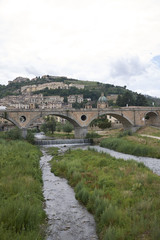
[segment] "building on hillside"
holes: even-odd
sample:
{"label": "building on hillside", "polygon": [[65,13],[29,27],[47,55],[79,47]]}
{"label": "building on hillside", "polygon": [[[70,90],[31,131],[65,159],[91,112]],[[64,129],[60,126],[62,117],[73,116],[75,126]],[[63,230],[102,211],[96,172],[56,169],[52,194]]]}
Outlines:
{"label": "building on hillside", "polygon": [[63,103],[62,108],[65,109],[72,109],[72,104],[70,103]]}
{"label": "building on hillside", "polygon": [[27,95],[24,99],[27,101],[25,102],[33,103],[37,105],[41,105],[44,101],[44,99],[43,94],[35,94],[33,95]]}
{"label": "building on hillside", "polygon": [[69,88],[74,87],[80,89],[84,89],[84,85],[80,84],[78,84],[70,83],[69,86]]}
{"label": "building on hillside", "polygon": [[83,101],[83,95],[70,95],[67,97],[68,103],[77,103],[75,102],[79,103],[82,103]]}
{"label": "building on hillside", "polygon": [[47,103],[43,102],[39,107],[41,109],[58,109],[62,108],[62,102],[57,102],[53,103],[49,102],[48,103],[46,102]]}
{"label": "building on hillside", "polygon": [[52,83],[47,83],[35,85],[29,85],[21,87],[21,90],[22,94],[27,93],[29,93],[42,90],[46,88],[51,89],[68,89],[68,84],[64,84],[63,82],[50,82]]}
{"label": "building on hillside", "polygon": [[86,101],[89,102],[91,101],[91,98],[85,98]]}
{"label": "building on hillside", "polygon": [[63,103],[64,101],[64,97],[62,97],[58,95],[54,96],[45,96],[44,99],[45,104],[46,103],[50,102],[54,103],[59,102]]}
{"label": "building on hillside", "polygon": [[108,107],[108,101],[106,97],[105,98],[104,93],[102,93],[97,102],[97,108],[99,108],[103,109]]}
{"label": "building on hillside", "polygon": [[111,123],[112,128],[119,128],[123,127],[122,123],[117,119],[115,117],[108,115],[107,114],[107,118]]}
{"label": "building on hillside", "polygon": [[55,120],[58,122],[63,124],[66,123],[66,119],[63,118],[58,116],[55,116]]}
{"label": "building on hillside", "polygon": [[13,108],[20,109],[30,109],[30,104],[28,104],[24,102],[20,102],[18,103],[9,103],[9,106],[6,108],[13,109]]}
{"label": "building on hillside", "polygon": [[33,95],[29,94],[25,94],[23,95],[13,96],[15,95],[4,97],[4,98],[0,100],[0,105],[5,105],[7,108],[28,109],[43,108],[41,109],[47,108],[51,108],[49,109],[56,108],[62,108],[62,104],[64,103],[64,97],[58,96],[43,96],[43,94],[35,94]]}
{"label": "building on hillside", "polygon": [[87,102],[85,105],[85,109],[92,109],[92,102],[90,101],[91,102]]}

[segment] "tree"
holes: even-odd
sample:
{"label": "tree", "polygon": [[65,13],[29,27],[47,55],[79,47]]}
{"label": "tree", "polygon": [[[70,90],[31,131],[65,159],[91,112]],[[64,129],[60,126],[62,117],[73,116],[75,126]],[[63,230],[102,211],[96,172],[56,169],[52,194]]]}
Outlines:
{"label": "tree", "polygon": [[118,95],[116,102],[117,107],[118,106],[122,106],[122,99],[121,95]]}
{"label": "tree", "polygon": [[97,119],[94,119],[90,124],[91,127],[96,126],[97,126],[102,129],[110,128],[111,126],[111,122],[108,120],[106,115],[103,115]]}
{"label": "tree", "polygon": [[71,131],[72,133],[73,127],[73,125],[67,121],[63,126],[63,131],[69,134]]}
{"label": "tree", "polygon": [[56,122],[53,116],[47,116],[46,120],[45,118],[45,122],[46,123],[42,124],[41,129],[43,131],[46,133],[47,131],[51,131],[52,133],[53,134],[56,128]]}
{"label": "tree", "polygon": [[43,123],[40,128],[40,130],[44,132],[45,133],[47,133],[47,127],[46,123]]}
{"label": "tree", "polygon": [[12,129],[6,133],[6,138],[12,139],[13,140],[22,139],[22,134],[20,129],[16,127]]}
{"label": "tree", "polygon": [[47,129],[52,132],[52,135],[55,130],[56,128],[56,123],[54,119],[54,118],[50,120],[46,123],[47,125]]}
{"label": "tree", "polygon": [[62,128],[62,124],[59,122],[57,122],[56,125],[56,130],[57,132],[61,132]]}
{"label": "tree", "polygon": [[67,96],[64,96],[64,103],[67,103],[68,101]]}
{"label": "tree", "polygon": [[127,91],[122,95],[118,95],[118,97],[116,103],[117,105],[122,107],[127,106],[125,105],[131,106],[135,105],[135,99],[134,95],[131,91]]}
{"label": "tree", "polygon": [[107,128],[110,128],[111,127],[111,123],[106,117],[106,119],[101,121],[100,123],[99,121],[98,127],[102,129],[103,130]]}
{"label": "tree", "polygon": [[147,106],[148,104],[147,100],[145,96],[141,94],[137,94],[137,96],[135,104],[137,106]]}
{"label": "tree", "polygon": [[122,97],[122,106],[127,106],[125,105],[131,106],[135,105],[134,96],[133,98],[133,93],[129,91],[126,91]]}

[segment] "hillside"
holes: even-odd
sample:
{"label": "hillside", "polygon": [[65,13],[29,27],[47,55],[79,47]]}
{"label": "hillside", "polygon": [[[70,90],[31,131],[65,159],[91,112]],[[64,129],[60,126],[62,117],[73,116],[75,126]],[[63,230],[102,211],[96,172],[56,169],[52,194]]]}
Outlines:
{"label": "hillside", "polygon": [[[41,93],[45,96],[59,95],[65,97],[66,97],[73,94],[83,94],[84,98],[91,98],[92,101],[97,101],[102,92],[104,92],[106,96],[112,95],[117,94],[115,95],[120,95],[126,97],[126,96],[130,98],[129,101],[131,106],[132,105],[139,105],[137,104],[136,104],[137,98],[141,97],[145,98],[145,104],[138,104],[141,105],[152,105],[152,102],[154,102],[156,107],[160,105],[160,100],[159,98],[155,98],[148,96],[144,96],[131,91],[126,89],[126,87],[115,86],[111,84],[106,84],[98,82],[89,81],[85,81],[63,77],[45,75],[45,76],[35,78],[30,80],[31,79],[19,77],[14,80],[9,82],[8,86],[0,85],[0,98],[2,98],[9,95],[20,95],[22,94],[21,89],[21,87],[26,86],[37,85],[47,83],[58,82],[62,82],[65,84],[77,84],[84,85],[84,89],[80,89],[73,87],[68,88],[70,89],[50,89],[46,88],[42,90],[37,91],[33,92],[37,94]],[[125,99],[122,104],[117,104],[120,106],[125,104]],[[115,105],[111,99],[110,104],[111,105]]]}

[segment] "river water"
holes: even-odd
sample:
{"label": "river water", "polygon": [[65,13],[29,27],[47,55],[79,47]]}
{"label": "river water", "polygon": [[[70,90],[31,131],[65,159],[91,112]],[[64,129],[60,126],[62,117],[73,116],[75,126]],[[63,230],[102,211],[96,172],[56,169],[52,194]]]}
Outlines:
{"label": "river water", "polygon": [[52,157],[47,154],[45,150],[42,150],[43,154],[41,158],[40,165],[42,170],[43,184],[43,192],[45,200],[45,209],[48,219],[47,240],[98,240],[96,233],[96,227],[94,219],[92,215],[81,205],[79,203],[75,198],[75,194],[73,189],[69,186],[66,179],[58,177],[51,173],[51,168],[49,162]]}

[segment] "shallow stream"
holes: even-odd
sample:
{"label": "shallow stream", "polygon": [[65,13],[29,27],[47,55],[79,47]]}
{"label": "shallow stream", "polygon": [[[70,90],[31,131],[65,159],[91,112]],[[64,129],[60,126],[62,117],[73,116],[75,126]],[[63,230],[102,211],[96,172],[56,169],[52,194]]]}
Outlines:
{"label": "shallow stream", "polygon": [[41,158],[40,165],[42,170],[43,178],[43,192],[45,200],[45,209],[48,219],[47,240],[97,240],[96,231],[96,227],[94,219],[92,215],[81,205],[79,203],[75,198],[75,194],[73,189],[69,186],[66,179],[58,177],[51,173],[51,168],[49,162],[52,157],[47,154],[46,151],[42,150],[43,154]]}

